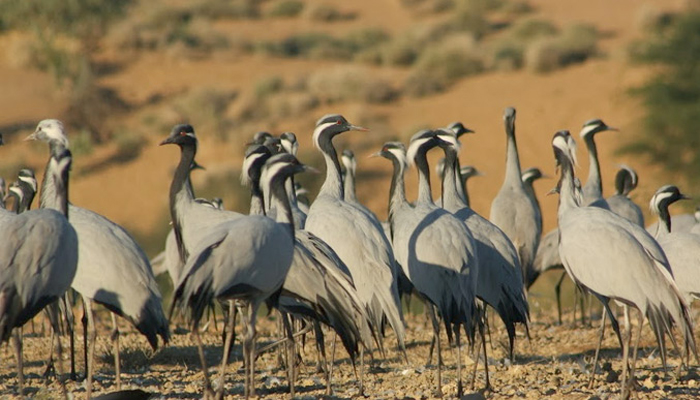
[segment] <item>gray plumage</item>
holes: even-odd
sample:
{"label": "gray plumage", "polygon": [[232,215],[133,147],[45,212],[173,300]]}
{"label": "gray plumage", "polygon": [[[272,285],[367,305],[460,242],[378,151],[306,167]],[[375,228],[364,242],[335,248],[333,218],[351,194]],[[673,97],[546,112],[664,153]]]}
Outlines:
{"label": "gray plumage", "polygon": [[615,195],[608,197],[606,201],[610,210],[633,223],[634,223],[644,228],[644,217],[640,207],[633,202],[629,197],[629,193],[637,187],[638,181],[637,175],[635,171],[626,165],[622,165],[616,174],[615,183],[616,190]]}
{"label": "gray plumage", "polygon": [[[470,199],[468,189],[468,182],[472,177],[483,176],[483,173],[473,166],[468,165],[460,167],[460,172],[457,177],[457,184],[461,186],[460,196],[466,205],[470,206]],[[436,173],[440,180],[443,180],[445,165],[445,158],[441,158],[436,165]],[[436,205],[442,203],[441,197],[435,200]]]}
{"label": "gray plumage", "polygon": [[440,147],[444,150],[446,157],[445,175],[442,181],[443,202],[442,206],[465,224],[473,236],[478,256],[476,296],[495,309],[506,327],[509,338],[509,353],[512,358],[516,323],[523,323],[528,330],[529,316],[529,308],[522,280],[521,268],[516,250],[505,233],[496,226],[472,210],[459,195],[455,179],[459,164],[458,154],[459,146],[457,139],[451,130],[437,130],[436,132]]}
{"label": "gray plumage", "polygon": [[53,180],[56,187],[54,194],[45,196],[39,210],[25,212],[17,215],[7,212],[0,220],[0,342],[8,339],[12,329],[21,326],[32,318],[47,305],[56,301],[69,289],[76,272],[78,260],[78,238],[75,230],[67,220],[68,176],[72,158],[68,149],[56,153],[49,159],[46,176]]}
{"label": "gray plumage", "polygon": [[360,297],[366,309],[376,334],[381,332],[384,321],[388,322],[395,331],[400,347],[404,348],[405,330],[396,280],[397,272],[392,248],[380,225],[357,208],[344,200],[344,190],[341,178],[341,169],[337,154],[332,142],[332,137],[349,130],[363,130],[351,124],[341,115],[326,115],[317,122],[313,137],[313,141],[323,154],[326,165],[326,179],[309,211],[306,229],[315,234],[331,246],[351,272]]}
{"label": "gray plumage", "polygon": [[580,136],[586,144],[589,157],[589,170],[588,177],[585,184],[582,189],[582,194],[583,200],[582,205],[586,206],[589,205],[609,209],[608,205],[603,197],[601,176],[597,150],[594,138],[597,133],[605,131],[615,131],[618,129],[607,126],[601,119],[593,119],[585,122],[580,132]]}
{"label": "gray plumage", "polygon": [[[697,221],[695,215],[688,213],[684,213],[671,216],[671,224],[674,232],[680,233],[681,232],[685,232],[700,233],[697,227],[696,229]],[[646,229],[651,235],[655,236],[661,227],[658,220],[646,227]]]}
{"label": "gray plumage", "polygon": [[[426,155],[427,151],[436,146],[436,138],[432,131],[421,131],[412,137],[408,152],[418,171],[419,181],[418,198],[414,207],[409,204],[405,196],[404,176],[407,155],[401,143],[386,143],[378,154],[392,161],[394,168],[391,189],[389,210],[393,247],[399,264],[417,292],[431,303],[430,307],[435,306],[445,325],[447,336],[451,343],[454,332],[458,352],[460,347],[460,330],[463,325],[471,333],[474,322],[478,256],[474,239],[465,225],[451,214],[433,203],[431,195],[429,171]],[[439,342],[439,324],[433,317],[433,336]],[[462,389],[461,376],[458,372],[458,397]],[[441,393],[440,371],[438,370],[438,393]],[[461,371],[461,357],[457,356],[458,371]]]}
{"label": "gray plumage", "polygon": [[355,206],[367,214],[370,218],[379,222],[375,214],[368,208],[364,205],[360,203],[356,195],[356,175],[357,161],[352,150],[346,149],[342,151],[341,160],[345,168],[343,178],[345,201]]}
{"label": "gray plumage", "polygon": [[[143,251],[130,234],[120,226],[105,217],[86,209],[69,204],[70,221],[77,233],[79,242],[79,260],[75,278],[71,286],[83,296],[100,304],[128,320],[143,334],[154,349],[158,347],[157,336],[161,336],[166,344],[169,338],[169,327],[162,308],[162,299],[148,259]],[[61,121],[56,120],[43,120],[38,125],[36,130],[29,138],[47,142],[54,153],[54,149],[68,146],[68,140]],[[56,189],[55,182],[50,179],[45,179],[42,185],[41,199],[53,195]]]}
{"label": "gray plumage", "polygon": [[521,171],[515,135],[515,109],[510,107],[505,110],[504,119],[507,138],[506,168],[504,182],[499,192],[492,202],[489,220],[500,228],[509,238],[517,250],[522,270],[523,282],[526,286],[533,281],[536,274],[533,267],[534,260],[541,234],[541,226],[538,226],[537,219],[538,212],[536,205],[527,194],[521,179]]}
{"label": "gray plumage", "polygon": [[560,232],[559,252],[567,273],[578,285],[588,289],[605,304],[611,299],[639,309],[647,318],[657,338],[663,362],[665,366],[664,333],[671,335],[671,327],[675,322],[679,326],[687,343],[696,351],[687,307],[673,279],[667,258],[658,243],[642,228],[607,210],[596,207],[581,207],[575,192],[573,150],[572,139],[567,131],[560,131],[554,136],[553,143],[554,154],[561,171],[558,187],[560,195],[558,211],[558,221]]}
{"label": "gray plumage", "polygon": [[[304,229],[307,217],[308,209],[303,210],[299,205],[297,198],[295,187],[295,179],[292,175],[285,184],[285,188],[289,199],[294,219],[295,227],[300,229]],[[296,157],[299,145],[295,134],[291,132],[283,132],[278,140],[279,145],[273,144],[270,138],[265,144],[271,151],[272,155],[276,154],[279,152],[286,152]],[[274,208],[270,210],[266,210],[269,216],[274,219],[276,211]]]}
{"label": "gray plumage", "polygon": [[675,232],[668,211],[670,204],[683,199],[688,199],[676,186],[666,185],[658,189],[650,201],[651,212],[659,216],[660,228],[655,237],[667,256],[676,283],[686,302],[690,304],[694,298],[700,298],[700,236],[686,232]]}

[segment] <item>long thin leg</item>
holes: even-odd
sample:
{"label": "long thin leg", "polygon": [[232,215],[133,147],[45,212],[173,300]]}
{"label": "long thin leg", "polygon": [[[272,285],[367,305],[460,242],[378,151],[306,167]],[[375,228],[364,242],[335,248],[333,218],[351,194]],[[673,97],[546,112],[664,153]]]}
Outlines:
{"label": "long thin leg", "polygon": [[54,365],[53,355],[55,339],[56,335],[56,329],[52,329],[50,339],[50,347],[49,358],[47,361],[47,365],[45,370],[43,374],[43,378],[46,379],[47,384],[52,374],[55,374]]}
{"label": "long thin leg", "polygon": [[[489,376],[488,365],[487,348],[486,343],[486,339],[484,335],[484,331],[483,326],[480,325],[479,327],[480,333],[481,338],[482,336],[482,343],[484,360],[485,376],[485,386],[484,390],[490,390],[491,388]],[[478,357],[477,359],[477,365],[478,363]]]}
{"label": "long thin leg", "polygon": [[191,331],[197,343],[199,357],[203,373],[204,387],[204,394],[203,398],[206,399],[213,398],[214,395],[208,373],[208,369],[202,343],[201,337],[199,332],[199,328],[196,321],[193,322]]}
{"label": "long thin leg", "polygon": [[599,340],[596,348],[593,367],[589,381],[588,386],[589,389],[593,387],[597,366],[599,358],[599,354],[601,346],[604,336],[605,325],[607,314],[605,311],[602,315],[601,322]]}
{"label": "long thin leg", "polygon": [[246,317],[248,321],[246,336],[244,339],[244,346],[247,350],[249,362],[247,365],[248,371],[246,371],[247,380],[246,399],[255,395],[254,379],[255,367],[255,355],[256,351],[255,346],[255,325],[256,315],[259,304],[255,303],[255,302],[247,305],[248,312]]}
{"label": "long thin leg", "polygon": [[[228,314],[228,320],[225,324],[226,336],[224,344],[224,348],[221,366],[220,369],[220,385],[217,391],[216,396],[217,400],[223,399],[224,394],[225,380],[225,370],[228,363],[229,351],[226,350],[231,347],[231,343],[233,339],[233,335],[235,322],[235,313],[231,311]],[[229,300],[229,310],[235,309],[235,306],[233,300]]]}
{"label": "long thin leg", "polygon": [[364,376],[364,347],[361,347],[360,352],[360,361],[359,382],[359,395],[362,396],[364,395],[364,384],[363,380]]}
{"label": "long thin leg", "polygon": [[88,356],[86,360],[87,386],[87,398],[90,399],[92,395],[92,384],[94,372],[94,356],[96,341],[96,328],[94,318],[94,313],[92,309],[92,305],[91,300],[83,296],[83,299],[87,316],[89,336],[88,342],[89,342]]}
{"label": "long thin leg", "polygon": [[442,397],[442,390],[441,367],[442,362],[441,351],[441,347],[439,335],[440,329],[439,322],[435,314],[435,311],[432,305],[429,305],[428,308],[433,326],[433,333],[435,338],[437,351],[437,382],[436,397]]}
{"label": "long thin leg", "polygon": [[119,331],[116,317],[114,313],[111,313],[111,316],[113,325],[113,329],[111,334],[111,338],[113,343],[114,349],[114,361],[115,365],[116,385],[117,391],[121,390],[120,365],[120,352],[119,339],[120,333]]}
{"label": "long thin leg", "polygon": [[327,386],[326,393],[328,396],[332,395],[332,379],[334,363],[335,355],[336,343],[337,333],[334,333],[332,342],[331,359],[330,364],[327,368],[328,372],[327,379]]}
{"label": "long thin leg", "polygon": [[459,323],[454,330],[455,337],[455,341],[457,348],[457,372],[458,376],[457,381],[457,398],[461,398],[463,394],[463,388],[461,368],[461,360],[462,362],[461,353],[461,347],[460,328]]}
{"label": "long thin leg", "polygon": [[[478,334],[479,342],[477,346],[474,350],[474,354],[476,355],[476,360],[474,360],[474,366],[472,371],[471,390],[475,389],[476,374],[480,357],[480,349],[484,340],[483,334]],[[486,348],[485,343],[483,346],[485,350]]]}
{"label": "long thin leg", "polygon": [[84,360],[85,376],[87,379],[88,371],[88,332],[87,303],[85,302],[85,298],[83,298],[83,315],[81,319],[82,324],[83,328],[83,344]]}
{"label": "long thin leg", "polygon": [[21,327],[19,327],[14,330],[14,341],[17,360],[17,375],[18,379],[19,393],[20,397],[24,397],[24,382],[23,369],[22,342],[22,338]]}
{"label": "long thin leg", "polygon": [[[76,382],[77,378],[75,359],[75,331],[74,316],[72,313],[71,305],[70,301],[68,297],[68,293],[66,293],[63,298],[66,314],[67,322],[69,326],[68,330],[69,334],[70,358],[70,379]],[[71,317],[69,319],[69,312],[71,313]],[[60,344],[60,338],[59,341]]]}
{"label": "long thin leg", "polygon": [[638,323],[637,336],[635,340],[634,349],[632,356],[632,362],[630,368],[630,375],[629,384],[625,382],[624,384],[631,390],[635,389],[634,388],[635,377],[635,367],[637,359],[638,348],[641,334],[642,327],[644,323],[644,316],[641,311],[638,310]]}
{"label": "long thin leg", "polygon": [[621,399],[627,399],[629,396],[628,386],[627,382],[629,378],[629,368],[628,361],[630,349],[631,336],[632,334],[631,330],[631,326],[629,323],[629,307],[625,305],[624,309],[626,325],[626,336],[624,340],[623,355],[623,366],[621,384]]}
{"label": "long thin leg", "polygon": [[294,384],[296,376],[296,348],[295,346],[296,342],[293,336],[293,332],[291,324],[289,320],[289,315],[285,313],[282,313],[282,319],[283,327],[286,333],[288,339],[286,349],[287,347],[287,360],[288,376],[290,392],[290,396],[293,398],[295,395],[295,388]]}
{"label": "long thin leg", "polygon": [[561,294],[561,288],[563,281],[567,274],[566,272],[563,272],[561,276],[555,285],[554,289],[555,291],[555,295],[557,304],[558,318],[558,324],[561,325],[562,323],[562,317]]}

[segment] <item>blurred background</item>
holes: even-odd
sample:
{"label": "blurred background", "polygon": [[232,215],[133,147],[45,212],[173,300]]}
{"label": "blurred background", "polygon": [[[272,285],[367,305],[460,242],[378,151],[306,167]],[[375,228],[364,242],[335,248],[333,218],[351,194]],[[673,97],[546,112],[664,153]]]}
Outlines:
{"label": "blurred background", "polygon": [[[690,194],[699,195],[700,143],[700,1],[579,0],[193,0],[0,0],[0,130],[7,144],[0,159],[0,176],[13,181],[19,168],[30,166],[40,174],[48,155],[44,144],[22,142],[42,118],[60,118],[68,127],[74,158],[70,201],[100,213],[129,229],[151,257],[161,250],[169,227],[168,186],[179,155],[176,148],[156,146],[177,122],[191,122],[200,140],[198,160],[207,170],[193,173],[197,197],[222,196],[226,208],[247,211],[248,191],[239,184],[240,165],[245,144],[256,131],[295,132],[300,140],[300,160],[324,170],[322,159],[309,140],[316,120],[325,113],[337,112],[371,131],[338,138],[341,148],[352,148],[358,156],[358,197],[382,218],[386,218],[390,165],[386,160],[365,158],[388,140],[406,140],[419,129],[460,121],[478,133],[463,138],[462,165],[473,165],[486,174],[469,182],[473,209],[486,216],[503,179],[506,146],[501,113],[507,105],[517,107],[517,135],[522,168],[537,166],[551,177],[536,184],[544,212],[545,233],[555,226],[557,196],[544,196],[557,183],[550,142],[553,132],[566,128],[577,134],[585,120],[598,117],[621,131],[598,135],[605,197],[611,195],[617,165],[624,162],[638,171],[641,184],[632,197],[644,210],[652,193],[663,183],[674,183]],[[313,197],[324,175],[302,177]],[[586,177],[588,162],[580,142],[578,175]],[[415,192],[415,172],[409,172],[409,200]],[[540,288],[552,283],[542,278],[533,291],[536,302]]]}

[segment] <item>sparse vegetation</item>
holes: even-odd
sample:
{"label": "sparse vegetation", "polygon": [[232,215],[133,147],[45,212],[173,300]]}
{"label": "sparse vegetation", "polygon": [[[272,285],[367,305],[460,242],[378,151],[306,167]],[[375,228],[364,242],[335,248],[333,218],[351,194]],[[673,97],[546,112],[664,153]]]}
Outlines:
{"label": "sparse vegetation", "polygon": [[307,8],[306,16],[310,19],[315,21],[330,22],[353,19],[357,16],[355,12],[343,11],[338,9],[334,6],[326,3],[316,3]]}
{"label": "sparse vegetation", "polygon": [[232,122],[227,115],[228,108],[231,103],[237,96],[237,92],[231,90],[217,89],[206,87],[202,87],[193,89],[175,99],[172,106],[177,113],[181,116],[181,120],[188,121],[199,128],[202,131],[208,131],[224,140],[228,138],[227,130],[232,126]]}
{"label": "sparse vegetation", "polygon": [[675,15],[669,24],[658,24],[646,43],[635,46],[632,58],[637,62],[657,66],[659,72],[641,87],[632,92],[641,99],[645,112],[642,127],[621,151],[645,156],[651,163],[661,166],[669,173],[684,180],[684,189],[698,194],[697,186],[700,179],[695,172],[700,168],[700,143],[697,139],[697,127],[700,122],[700,70],[696,67],[700,61],[700,12],[694,11]]}
{"label": "sparse vegetation", "polygon": [[304,2],[297,0],[278,0],[271,4],[266,14],[267,16],[274,17],[296,17],[303,11],[304,7]]}

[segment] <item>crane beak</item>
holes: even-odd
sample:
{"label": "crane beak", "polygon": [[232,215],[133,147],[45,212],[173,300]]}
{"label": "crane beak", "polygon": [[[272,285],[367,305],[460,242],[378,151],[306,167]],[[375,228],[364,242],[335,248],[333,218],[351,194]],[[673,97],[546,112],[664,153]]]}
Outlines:
{"label": "crane beak", "polygon": [[383,152],[379,151],[374,153],[373,153],[368,156],[367,158],[370,158],[381,157],[381,153]]}
{"label": "crane beak", "polygon": [[483,172],[477,170],[474,174],[474,176],[485,176],[487,175]]}
{"label": "crane beak", "polygon": [[681,194],[681,195],[680,199],[683,200],[692,200],[692,197],[688,196],[684,195],[686,194]]}
{"label": "crane beak", "polygon": [[556,187],[555,187],[550,190],[550,191],[546,193],[546,196],[557,194],[559,193],[559,189]]}
{"label": "crane beak", "polygon": [[37,135],[38,131],[35,131],[24,139],[24,141],[31,141],[38,140],[38,139]]}
{"label": "crane beak", "polygon": [[348,126],[349,130],[352,130],[365,132],[369,131],[369,129],[364,127],[354,125],[350,125]]}
{"label": "crane beak", "polygon": [[611,131],[615,131],[619,132],[621,130],[617,129],[619,128],[613,127],[608,126],[606,130]]}
{"label": "crane beak", "polygon": [[159,143],[159,146],[166,145],[166,144],[170,144],[174,143],[171,137],[169,137],[163,140],[163,141]]}
{"label": "crane beak", "polygon": [[320,172],[319,170],[313,167],[307,165],[303,165],[303,172],[307,172],[315,174],[319,174]]}

